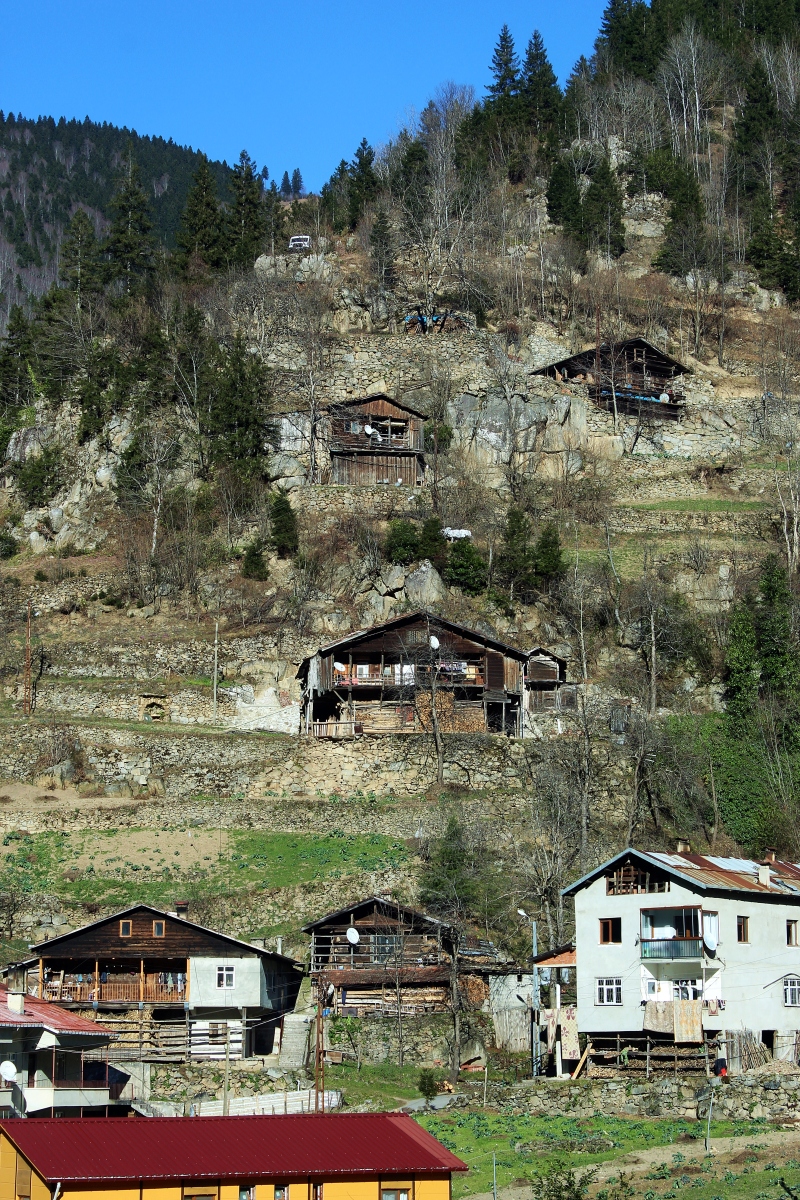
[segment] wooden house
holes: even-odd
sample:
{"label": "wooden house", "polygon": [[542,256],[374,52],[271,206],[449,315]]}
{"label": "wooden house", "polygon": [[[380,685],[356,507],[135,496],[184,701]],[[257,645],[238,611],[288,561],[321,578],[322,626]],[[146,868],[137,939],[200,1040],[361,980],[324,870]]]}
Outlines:
{"label": "wooden house", "polygon": [[303,686],[303,731],[318,737],[337,737],[364,734],[430,733],[435,719],[441,732],[493,732],[520,735],[526,653],[479,631],[419,610],[351,635],[323,647],[301,664],[298,674]]}
{"label": "wooden house", "polygon": [[340,1015],[384,1015],[400,1011],[405,1015],[448,1011],[451,1006],[451,983],[453,976],[453,954],[457,952],[459,985],[466,1004],[479,1009],[489,1001],[489,976],[515,974],[519,970],[489,941],[473,935],[456,939],[448,923],[384,897],[373,896],[325,916],[302,927],[312,938],[309,970],[315,990],[323,1006]]}
{"label": "wooden house", "polygon": [[539,646],[529,651],[525,667],[525,706],[528,711],[558,711],[576,708],[577,696],[575,684],[567,684],[567,660],[544,647]]}
{"label": "wooden house", "polygon": [[332,483],[350,485],[381,485],[415,487],[423,484],[425,471],[424,446],[424,414],[386,395],[378,395],[340,403],[327,409],[329,426],[330,479]]}
{"label": "wooden house", "polygon": [[324,1200],[450,1200],[452,1172],[466,1172],[466,1166],[409,1116],[398,1113],[323,1113],[306,1115],[183,1117],[109,1121],[62,1119],[0,1121],[0,1200],[95,1200]]}
{"label": "wooden house", "polygon": [[129,1050],[144,1058],[207,1058],[242,1057],[271,1051],[273,1037],[284,1013],[292,1010],[301,980],[300,966],[294,960],[198,925],[182,916],[140,904],[31,947],[34,956],[25,962],[28,994],[76,1011],[88,1012],[120,1033]]}
{"label": "wooden house", "polygon": [[591,347],[558,361],[538,368],[533,374],[545,375],[558,381],[583,383],[587,385],[590,398],[600,407],[622,414],[677,420],[682,414],[684,407],[682,376],[690,370],[664,351],[660,350],[644,338],[634,338]]}

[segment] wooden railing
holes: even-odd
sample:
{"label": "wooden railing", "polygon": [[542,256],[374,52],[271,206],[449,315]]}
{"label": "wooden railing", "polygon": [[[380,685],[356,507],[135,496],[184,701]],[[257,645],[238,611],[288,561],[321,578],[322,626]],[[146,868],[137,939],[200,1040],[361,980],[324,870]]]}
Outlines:
{"label": "wooden railing", "polygon": [[[45,984],[43,999],[62,1003],[90,1003],[96,1000],[100,1002],[132,1002],[183,1003],[188,997],[185,990],[179,991],[175,985],[171,988],[164,985],[146,983],[142,986],[138,980],[129,982],[111,982],[101,983],[98,988],[94,983],[49,982]],[[38,997],[38,983],[30,990],[32,995]]]}

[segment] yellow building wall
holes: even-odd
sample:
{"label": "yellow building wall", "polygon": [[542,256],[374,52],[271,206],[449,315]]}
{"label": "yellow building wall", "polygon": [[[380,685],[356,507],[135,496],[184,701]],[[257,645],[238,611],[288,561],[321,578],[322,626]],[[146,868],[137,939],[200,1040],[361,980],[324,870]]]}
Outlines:
{"label": "yellow building wall", "polygon": [[[143,1199],[150,1200],[182,1200],[182,1189],[180,1185],[166,1186],[160,1186],[146,1185],[143,1189]],[[216,1188],[209,1188],[209,1193],[213,1194]],[[238,1191],[235,1199],[238,1200]]]}
{"label": "yellow building wall", "polygon": [[30,1200],[50,1200],[51,1194],[50,1188],[44,1182],[35,1172],[32,1172],[31,1179],[31,1196]]}
{"label": "yellow building wall", "polygon": [[0,1132],[0,1200],[15,1200],[16,1159],[17,1155],[16,1149],[5,1133]]}
{"label": "yellow building wall", "polygon": [[[337,1180],[323,1183],[323,1200],[379,1200],[378,1180],[361,1180],[345,1181]],[[294,1200],[290,1193],[290,1200]]]}
{"label": "yellow building wall", "polygon": [[450,1200],[450,1180],[446,1178],[442,1179],[417,1179],[415,1186],[415,1200]]}
{"label": "yellow building wall", "polygon": [[103,1200],[107,1197],[112,1200],[140,1200],[140,1188],[110,1186],[106,1188],[101,1187],[89,1189],[72,1188],[68,1186],[63,1189],[63,1195],[70,1200]]}

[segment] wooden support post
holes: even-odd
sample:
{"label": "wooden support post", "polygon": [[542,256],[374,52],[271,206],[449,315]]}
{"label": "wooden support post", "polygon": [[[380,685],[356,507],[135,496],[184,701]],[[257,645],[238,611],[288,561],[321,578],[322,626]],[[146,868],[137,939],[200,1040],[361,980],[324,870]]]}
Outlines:
{"label": "wooden support post", "polygon": [[43,958],[40,957],[38,963],[38,995],[39,999],[44,999],[44,971]]}
{"label": "wooden support post", "polygon": [[650,1047],[651,1045],[650,1036],[648,1033],[647,1037],[646,1054],[646,1077],[648,1081],[650,1077]]}
{"label": "wooden support post", "polygon": [[145,977],[144,972],[144,960],[140,958],[140,969],[139,992],[139,1000],[141,1004],[144,1000]]}
{"label": "wooden support post", "polygon": [[99,961],[95,960],[95,1000],[99,1002],[100,996],[100,984]]}

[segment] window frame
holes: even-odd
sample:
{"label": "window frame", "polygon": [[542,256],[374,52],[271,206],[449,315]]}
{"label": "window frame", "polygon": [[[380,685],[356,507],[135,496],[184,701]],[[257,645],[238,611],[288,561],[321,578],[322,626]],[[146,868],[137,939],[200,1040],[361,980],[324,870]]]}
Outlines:
{"label": "window frame", "polygon": [[[153,928],[152,937],[161,939],[165,937],[166,927],[166,922],[162,919],[152,921]],[[159,932],[157,927],[161,927]]]}
{"label": "window frame", "polygon": [[[605,1007],[611,1006],[616,1007],[623,1005],[622,988],[622,977],[597,977],[595,991],[595,1005]],[[608,999],[609,993],[613,993],[613,999]]]}
{"label": "window frame", "polygon": [[[119,922],[119,937],[126,939],[131,938],[133,933],[132,924],[132,919],[121,919]],[[127,932],[124,931],[127,926]]]}
{"label": "window frame", "polygon": [[[783,1003],[785,1007],[800,1007],[800,977],[796,975],[786,975],[783,980]],[[790,999],[791,995],[795,998]]]}
{"label": "window frame", "polygon": [[[599,945],[622,945],[621,917],[609,917],[607,918],[599,918]],[[619,937],[614,936],[615,928],[615,924]],[[609,936],[605,938],[606,926],[608,931]]]}
{"label": "window frame", "polygon": [[797,947],[800,943],[798,940],[798,919],[787,919],[786,924],[786,945],[792,947]]}
{"label": "window frame", "polygon": [[[216,970],[216,975],[217,979],[216,986],[217,990],[228,991],[235,990],[236,985],[235,978],[235,965],[218,964]],[[230,983],[227,982],[230,975]]]}
{"label": "window frame", "polygon": [[743,945],[750,944],[749,927],[749,915],[737,914],[737,944]]}
{"label": "window frame", "polygon": [[290,1194],[290,1184],[274,1184],[273,1200],[289,1200]]}

